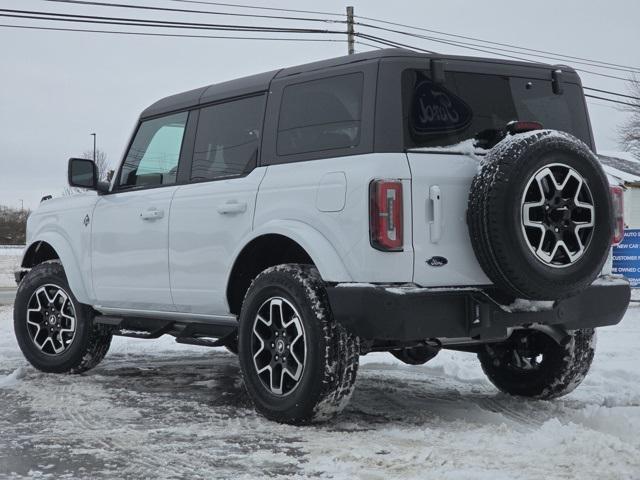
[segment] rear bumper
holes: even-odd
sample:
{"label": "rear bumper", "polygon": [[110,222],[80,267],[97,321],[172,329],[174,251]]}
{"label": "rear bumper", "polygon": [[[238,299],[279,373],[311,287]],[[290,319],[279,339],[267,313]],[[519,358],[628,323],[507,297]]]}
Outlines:
{"label": "rear bumper", "polygon": [[625,279],[617,277],[603,277],[576,296],[555,302],[536,302],[518,301],[508,306],[500,305],[491,299],[487,293],[480,289],[434,289],[405,286],[397,287],[360,284],[343,284],[327,287],[330,303],[334,317],[351,332],[364,339],[379,340],[413,341],[435,338],[472,338],[480,340],[507,337],[509,328],[530,326],[536,324],[562,327],[568,330],[599,327],[618,324],[625,314],[630,298],[630,287]]}

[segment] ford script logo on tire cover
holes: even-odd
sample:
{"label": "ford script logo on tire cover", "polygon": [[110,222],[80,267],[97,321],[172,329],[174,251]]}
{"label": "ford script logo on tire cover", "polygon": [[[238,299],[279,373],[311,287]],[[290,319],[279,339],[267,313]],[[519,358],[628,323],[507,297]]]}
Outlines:
{"label": "ford script logo on tire cover", "polygon": [[434,256],[426,260],[426,262],[429,266],[436,267],[440,267],[445,265],[449,262],[448,261],[445,257],[438,256]]}
{"label": "ford script logo on tire cover", "polygon": [[411,116],[411,128],[413,133],[420,135],[450,132],[464,129],[470,124],[473,115],[470,107],[461,99],[443,87],[428,80],[423,80],[415,88]]}

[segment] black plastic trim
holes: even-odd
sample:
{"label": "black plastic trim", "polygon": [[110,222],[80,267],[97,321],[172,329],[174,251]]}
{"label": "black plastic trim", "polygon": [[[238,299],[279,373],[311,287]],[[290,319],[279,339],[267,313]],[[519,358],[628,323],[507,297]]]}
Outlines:
{"label": "black plastic trim", "polygon": [[628,283],[618,281],[590,286],[579,295],[560,301],[556,301],[551,309],[535,311],[511,311],[498,305],[484,290],[462,289],[442,290],[389,288],[373,286],[326,287],[334,317],[351,332],[363,339],[372,340],[414,341],[436,338],[468,338],[487,340],[507,337],[509,328],[528,326],[534,324],[560,326],[568,330],[614,325],[620,322],[629,304],[630,290]]}

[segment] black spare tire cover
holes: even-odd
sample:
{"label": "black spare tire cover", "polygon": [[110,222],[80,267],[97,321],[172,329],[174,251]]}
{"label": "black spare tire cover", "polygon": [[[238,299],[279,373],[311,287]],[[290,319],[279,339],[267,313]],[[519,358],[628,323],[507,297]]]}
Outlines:
{"label": "black spare tire cover", "polygon": [[540,130],[507,137],[490,150],[472,183],[468,204],[467,219],[471,241],[478,261],[489,279],[503,292],[518,298],[545,300],[562,299],[577,293],[591,284],[600,272],[609,252],[612,235],[612,210],[608,180],[599,162],[587,145],[571,135],[551,130]]}

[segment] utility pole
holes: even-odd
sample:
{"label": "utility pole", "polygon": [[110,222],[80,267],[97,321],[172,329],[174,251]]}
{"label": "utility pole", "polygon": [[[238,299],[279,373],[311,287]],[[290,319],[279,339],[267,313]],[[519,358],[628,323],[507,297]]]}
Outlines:
{"label": "utility pole", "polygon": [[21,205],[21,212],[25,211],[24,210],[24,200],[22,199],[20,199]]}
{"label": "utility pole", "polygon": [[93,136],[93,158],[94,164],[96,161],[96,133],[92,133],[89,135]]}
{"label": "utility pole", "polygon": [[355,53],[354,45],[355,43],[354,20],[354,6],[346,6],[347,20],[347,30],[348,40],[347,38],[348,46],[348,54],[351,55]]}

